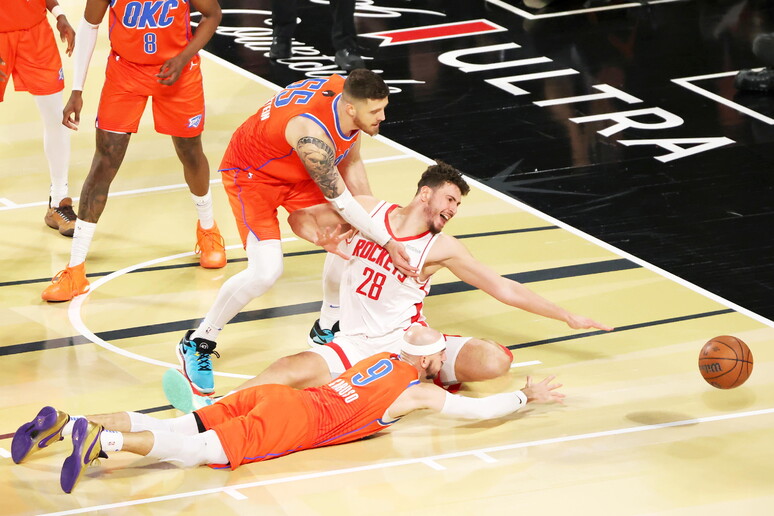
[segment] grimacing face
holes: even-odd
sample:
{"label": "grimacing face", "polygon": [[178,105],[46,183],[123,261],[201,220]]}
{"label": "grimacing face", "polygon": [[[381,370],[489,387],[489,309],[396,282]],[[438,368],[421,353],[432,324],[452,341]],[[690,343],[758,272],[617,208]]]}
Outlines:
{"label": "grimacing face", "polygon": [[441,369],[447,358],[445,348],[439,352],[432,355],[428,355],[426,358],[429,362],[425,370],[425,375],[426,379],[430,380],[435,379],[438,374],[440,373]]}
{"label": "grimacing face", "polygon": [[383,99],[373,99],[359,100],[352,104],[355,108],[354,121],[355,125],[361,130],[371,136],[376,136],[379,132],[380,123],[386,119],[385,110],[388,103],[388,98]]}
{"label": "grimacing face", "polygon": [[431,233],[436,234],[443,230],[444,226],[452,217],[456,215],[458,208],[461,203],[461,193],[459,187],[448,182],[433,190],[425,206],[425,212],[427,219],[427,224]]}

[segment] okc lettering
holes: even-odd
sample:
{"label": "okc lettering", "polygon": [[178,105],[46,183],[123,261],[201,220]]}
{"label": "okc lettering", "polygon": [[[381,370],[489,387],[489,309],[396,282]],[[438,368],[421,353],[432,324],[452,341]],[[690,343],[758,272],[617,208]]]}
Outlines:
{"label": "okc lettering", "polygon": [[369,261],[380,267],[387,272],[391,272],[402,284],[407,277],[392,266],[392,262],[388,252],[382,247],[372,241],[360,239],[356,244],[352,254]]}
{"label": "okc lettering", "polygon": [[148,29],[164,28],[172,24],[175,19],[169,15],[170,10],[177,8],[179,4],[178,0],[155,0],[153,1],[132,1],[127,3],[122,20],[122,24],[127,28]]}
{"label": "okc lettering", "polygon": [[327,385],[343,398],[345,403],[350,403],[355,400],[359,398],[358,394],[351,385],[342,379],[337,379]]}

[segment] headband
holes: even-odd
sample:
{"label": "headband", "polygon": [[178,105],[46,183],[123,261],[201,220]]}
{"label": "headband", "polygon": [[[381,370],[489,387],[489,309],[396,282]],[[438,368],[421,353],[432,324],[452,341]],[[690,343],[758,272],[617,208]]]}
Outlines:
{"label": "headband", "polygon": [[425,356],[432,355],[446,349],[446,342],[443,333],[438,340],[430,344],[418,346],[419,345],[414,345],[408,342],[404,338],[401,344],[401,350],[409,355],[420,356]]}

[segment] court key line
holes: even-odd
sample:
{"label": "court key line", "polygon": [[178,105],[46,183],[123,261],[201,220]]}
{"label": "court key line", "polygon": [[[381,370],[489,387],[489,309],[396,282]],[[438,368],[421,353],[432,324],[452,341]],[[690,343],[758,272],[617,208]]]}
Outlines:
{"label": "court key line", "polygon": [[290,476],[175,494],[81,508],[45,514],[41,516],[59,516],[141,505],[179,499],[197,497],[211,494],[224,493],[239,499],[236,495],[239,490],[335,476],[359,472],[379,470],[409,465],[421,464],[438,471],[447,469],[439,461],[455,458],[471,456],[488,463],[497,460],[489,456],[491,453],[606,437],[631,434],[654,430],[750,417],[770,414],[774,413],[774,408],[704,417],[637,427],[624,428],[537,440],[422,457],[366,465]]}

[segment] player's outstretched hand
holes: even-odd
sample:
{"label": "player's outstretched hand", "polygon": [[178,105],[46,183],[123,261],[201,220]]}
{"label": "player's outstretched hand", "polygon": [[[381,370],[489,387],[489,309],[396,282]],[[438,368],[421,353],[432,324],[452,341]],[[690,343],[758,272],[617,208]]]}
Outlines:
{"label": "player's outstretched hand", "polygon": [[606,331],[612,331],[614,328],[603,324],[596,321],[587,317],[576,315],[571,313],[568,319],[567,318],[567,323],[571,328],[576,329],[585,329],[594,328]]}
{"label": "player's outstretched hand", "polygon": [[73,90],[68,101],[63,110],[63,119],[62,121],[63,125],[72,130],[77,131],[80,120],[80,113],[83,107],[82,92],[79,90]]}
{"label": "player's outstretched hand", "polygon": [[158,78],[158,82],[164,85],[172,85],[178,80],[184,68],[188,63],[179,55],[170,59],[163,64],[162,65],[159,72],[156,76]]}
{"label": "player's outstretched hand", "polygon": [[61,41],[67,43],[66,53],[68,56],[72,56],[75,42],[75,32],[64,15],[57,16],[57,29],[60,35]]}
{"label": "player's outstretched hand", "polygon": [[394,266],[403,274],[409,277],[418,277],[418,272],[416,267],[411,266],[409,260],[410,258],[406,252],[403,245],[391,238],[384,247],[388,252]]}
{"label": "player's outstretched hand", "polygon": [[328,252],[337,255],[346,260],[350,259],[351,255],[343,252],[339,247],[341,241],[351,238],[355,230],[351,229],[345,232],[342,232],[342,225],[338,224],[332,231],[330,227],[321,228],[316,230],[316,234],[317,236],[314,242],[317,245],[323,248]]}
{"label": "player's outstretched hand", "polygon": [[559,383],[551,383],[556,377],[552,375],[539,382],[533,384],[530,376],[527,376],[526,385],[521,390],[527,397],[528,403],[532,402],[539,403],[550,403],[555,402],[562,403],[566,395],[555,391],[563,386]]}

